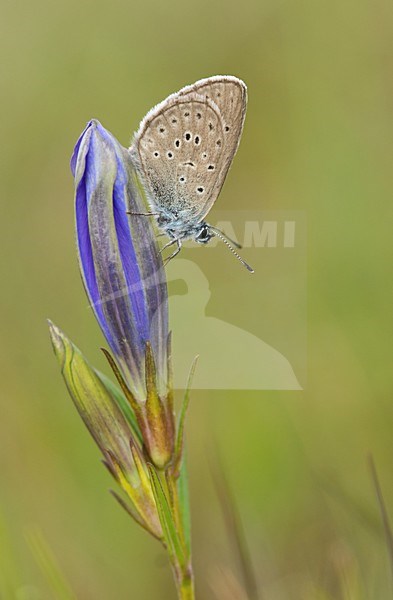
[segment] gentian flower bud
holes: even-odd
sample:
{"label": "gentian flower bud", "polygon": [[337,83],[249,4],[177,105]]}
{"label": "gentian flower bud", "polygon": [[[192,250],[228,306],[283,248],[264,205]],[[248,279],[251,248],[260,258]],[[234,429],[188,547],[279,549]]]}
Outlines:
{"label": "gentian flower bud", "polygon": [[147,465],[142,453],[137,431],[127,421],[119,407],[113,391],[106,382],[104,377],[91,367],[79,350],[55,325],[49,322],[50,334],[54,350],[61,367],[62,374],[72,399],[81,417],[104,456],[106,466],[127,495],[130,502],[126,504],[115,494],[117,498],[138,523],[156,537],[161,539],[162,531],[150,482]]}
{"label": "gentian flower bud", "polygon": [[167,286],[163,265],[150,218],[142,214],[146,209],[139,194],[132,162],[128,151],[97,121],[92,120],[87,126],[77,143],[71,161],[71,167],[75,180],[76,236],[81,273],[90,303],[113,354],[105,353],[135,413],[146,449],[153,463],[159,468],[164,468],[172,460],[175,434],[172,384],[169,374]]}
{"label": "gentian flower bud", "polygon": [[110,348],[103,350],[120,387],[90,366],[76,346],[53,324],[49,323],[52,344],[69,392],[81,417],[104,456],[103,462],[128,497],[126,502],[114,491],[114,496],[135,520],[162,543],[168,552],[180,598],[194,599],[191,557],[189,512],[186,480],[187,474],[183,451],[185,417],[189,400],[189,392],[196,361],[192,365],[176,431],[174,420],[170,336],[168,332],[168,302],[165,272],[152,224],[141,199],[131,155],[98,121],[91,120],[78,140],[71,161],[71,167],[75,180],[76,237],[80,270],[90,303]]}

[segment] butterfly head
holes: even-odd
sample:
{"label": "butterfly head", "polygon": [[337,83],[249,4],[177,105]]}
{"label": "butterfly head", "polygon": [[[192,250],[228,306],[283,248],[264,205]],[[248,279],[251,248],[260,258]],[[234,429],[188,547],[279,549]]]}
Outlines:
{"label": "butterfly head", "polygon": [[201,244],[205,244],[209,242],[209,241],[215,234],[211,231],[210,226],[206,223],[202,223],[200,229],[197,233],[195,237],[195,241]]}

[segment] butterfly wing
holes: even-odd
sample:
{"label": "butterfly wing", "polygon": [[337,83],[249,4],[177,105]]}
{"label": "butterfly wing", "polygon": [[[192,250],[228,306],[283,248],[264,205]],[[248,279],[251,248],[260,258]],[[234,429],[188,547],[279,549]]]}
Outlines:
{"label": "butterfly wing", "polygon": [[214,103],[193,92],[184,97],[173,96],[151,110],[142,122],[131,147],[131,153],[138,166],[145,185],[150,203],[154,209],[169,219],[187,222],[198,221],[206,203],[214,202],[215,198],[211,200],[215,193],[222,160],[224,133],[222,121],[218,108]]}
{"label": "butterfly wing", "polygon": [[142,176],[150,203],[154,210],[171,220],[185,223],[201,221],[209,211],[219,195],[227,173],[237,149],[244,121],[246,106],[246,87],[240,80],[230,77],[213,77],[198,82],[169,97],[150,111],[143,120],[133,142],[130,150]]}
{"label": "butterfly wing", "polygon": [[214,102],[218,107],[222,116],[228,137],[233,150],[232,159],[236,151],[240,141],[245,119],[247,104],[247,87],[243,81],[233,76],[214,76],[209,78],[204,79],[197,81],[194,85],[187,86],[178,92],[178,94],[184,96],[190,93],[196,93]]}

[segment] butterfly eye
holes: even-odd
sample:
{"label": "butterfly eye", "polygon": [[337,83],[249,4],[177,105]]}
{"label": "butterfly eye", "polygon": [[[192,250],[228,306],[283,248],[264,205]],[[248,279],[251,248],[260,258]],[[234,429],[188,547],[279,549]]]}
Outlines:
{"label": "butterfly eye", "polygon": [[168,158],[171,159],[173,158],[173,154],[172,152],[168,152],[167,155]]}
{"label": "butterfly eye", "polygon": [[202,187],[198,187],[197,190],[198,193],[201,194],[204,192],[204,188]]}
{"label": "butterfly eye", "polygon": [[200,141],[200,140],[199,136],[196,136],[194,141],[196,145],[199,145]]}
{"label": "butterfly eye", "polygon": [[209,165],[208,168],[208,170],[214,170],[215,166],[214,168],[214,165]]}
{"label": "butterfly eye", "polygon": [[185,137],[186,141],[189,141],[191,139],[191,135],[188,131],[186,134],[185,132]]}
{"label": "butterfly eye", "polygon": [[212,235],[207,226],[204,226],[201,230],[196,237],[196,241],[200,243],[206,243],[211,239]]}

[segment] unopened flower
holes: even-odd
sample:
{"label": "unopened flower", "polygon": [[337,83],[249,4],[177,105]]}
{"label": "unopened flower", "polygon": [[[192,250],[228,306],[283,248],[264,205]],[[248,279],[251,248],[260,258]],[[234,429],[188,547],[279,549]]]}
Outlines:
{"label": "unopened flower", "polygon": [[144,367],[146,341],[150,342],[156,364],[157,380],[161,393],[166,391],[166,362],[168,329],[166,281],[162,261],[149,217],[128,215],[127,212],[142,213],[146,210],[138,192],[133,167],[127,150],[97,121],[90,121],[77,142],[71,161],[71,167],[75,180],[75,190],[76,235],[81,274],[94,312],[114,355],[131,390],[138,400],[145,400]]}
{"label": "unopened flower", "polygon": [[103,350],[120,387],[91,367],[76,346],[53,324],[49,324],[53,347],[69,392],[80,415],[103,454],[105,465],[128,497],[127,503],[117,493],[113,494],[139,524],[162,542],[168,552],[180,598],[193,598],[189,513],[186,490],[186,468],[183,455],[184,423],[189,397],[189,384],[181,409],[177,431],[174,421],[170,339],[168,332],[168,302],[165,272],[153,229],[140,195],[130,154],[99,122],[92,120],[78,139],[70,165],[75,179],[76,236],[81,274],[90,303],[110,348]]}
{"label": "unopened flower", "polygon": [[150,482],[147,465],[143,455],[137,429],[128,422],[119,407],[115,396],[117,388],[109,386],[104,377],[91,367],[79,350],[55,325],[49,323],[51,339],[56,356],[61,366],[62,374],[72,399],[81,417],[104,456],[104,461],[111,473],[128,496],[128,502],[123,504],[136,521],[156,537],[162,538],[162,531]]}
{"label": "unopened flower", "polygon": [[112,367],[136,415],[147,451],[156,466],[163,468],[171,461],[174,447],[173,393],[169,373],[167,288],[162,260],[149,217],[140,214],[146,210],[138,191],[134,170],[129,153],[98,121],[90,121],[78,141],[70,164],[75,178],[76,235],[81,273],[90,302],[115,359],[107,354]]}

